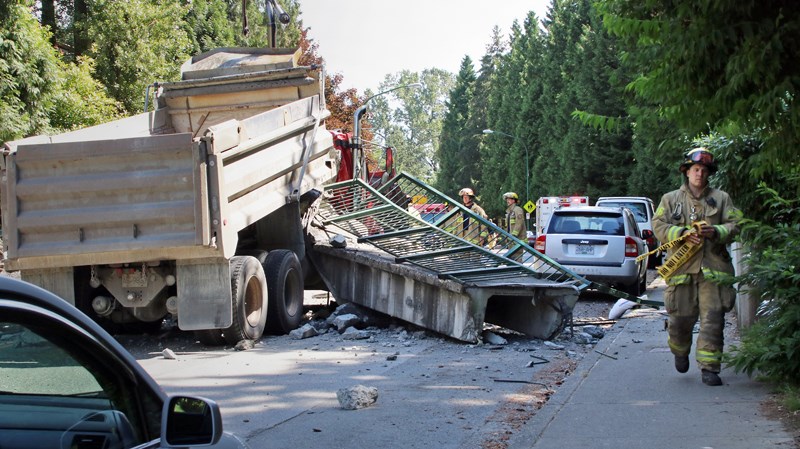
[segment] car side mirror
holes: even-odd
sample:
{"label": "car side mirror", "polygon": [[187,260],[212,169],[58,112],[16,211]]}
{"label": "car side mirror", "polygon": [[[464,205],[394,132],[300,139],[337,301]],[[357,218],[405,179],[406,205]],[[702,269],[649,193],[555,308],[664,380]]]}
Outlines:
{"label": "car side mirror", "polygon": [[646,229],[642,231],[642,238],[645,239],[649,239],[654,237],[654,234],[652,230]]}
{"label": "car side mirror", "polygon": [[195,447],[210,446],[216,444],[222,438],[223,430],[221,413],[218,405],[212,400],[198,397],[180,396],[171,397],[165,402],[162,412],[161,439],[162,447],[169,448],[190,446]]}

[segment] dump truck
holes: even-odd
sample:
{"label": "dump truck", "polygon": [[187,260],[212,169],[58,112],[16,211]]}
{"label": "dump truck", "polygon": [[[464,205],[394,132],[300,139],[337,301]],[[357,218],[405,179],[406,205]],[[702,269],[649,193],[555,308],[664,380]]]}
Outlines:
{"label": "dump truck", "polygon": [[54,292],[102,322],[114,326],[159,326],[170,313],[180,329],[194,331],[203,343],[232,345],[243,339],[257,339],[266,331],[285,332],[295,328],[302,318],[304,285],[310,272],[305,255],[305,228],[308,224],[307,210],[320,193],[322,185],[336,180],[341,156],[333,146],[333,134],[325,129],[324,77],[318,67],[298,65],[299,49],[220,48],[195,56],[182,65],[180,81],[152,84],[153,110],[135,116],[64,134],[28,138],[4,144],[2,163],[2,216],[5,271],[20,271],[22,278]]}

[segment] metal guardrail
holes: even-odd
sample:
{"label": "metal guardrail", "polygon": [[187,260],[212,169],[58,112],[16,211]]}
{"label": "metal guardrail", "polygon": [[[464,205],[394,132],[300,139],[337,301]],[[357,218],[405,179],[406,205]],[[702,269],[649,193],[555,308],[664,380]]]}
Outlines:
{"label": "metal guardrail", "polygon": [[554,261],[513,236],[491,221],[478,216],[458,202],[406,173],[402,173],[376,189],[359,179],[346,181],[326,186],[317,217],[325,225],[335,226],[357,237],[359,242],[368,243],[395,257],[398,263],[407,262],[435,272],[442,278],[448,278],[470,285],[522,277],[529,277],[546,280],[556,284],[570,284],[581,290],[592,288],[614,296],[649,305],[657,304],[588,280]]}

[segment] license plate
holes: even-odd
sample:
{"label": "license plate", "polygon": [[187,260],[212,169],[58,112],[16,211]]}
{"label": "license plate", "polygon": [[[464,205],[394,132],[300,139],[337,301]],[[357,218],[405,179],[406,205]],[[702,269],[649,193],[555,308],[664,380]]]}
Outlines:
{"label": "license plate", "polygon": [[592,245],[582,245],[580,244],[576,246],[576,252],[575,250],[576,255],[593,255],[594,253],[594,246]]}

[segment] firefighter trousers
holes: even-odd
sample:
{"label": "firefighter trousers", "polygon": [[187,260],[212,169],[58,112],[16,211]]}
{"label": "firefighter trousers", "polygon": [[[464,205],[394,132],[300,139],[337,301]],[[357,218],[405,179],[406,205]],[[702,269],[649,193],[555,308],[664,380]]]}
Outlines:
{"label": "firefighter trousers", "polygon": [[688,356],[691,350],[694,326],[699,318],[700,324],[697,340],[696,359],[700,368],[716,373],[720,372],[724,338],[723,334],[725,321],[724,315],[730,308],[726,300],[727,288],[705,278],[702,273],[686,275],[682,283],[668,286],[665,292],[665,306],[668,313],[668,342],[671,352],[677,356]]}

